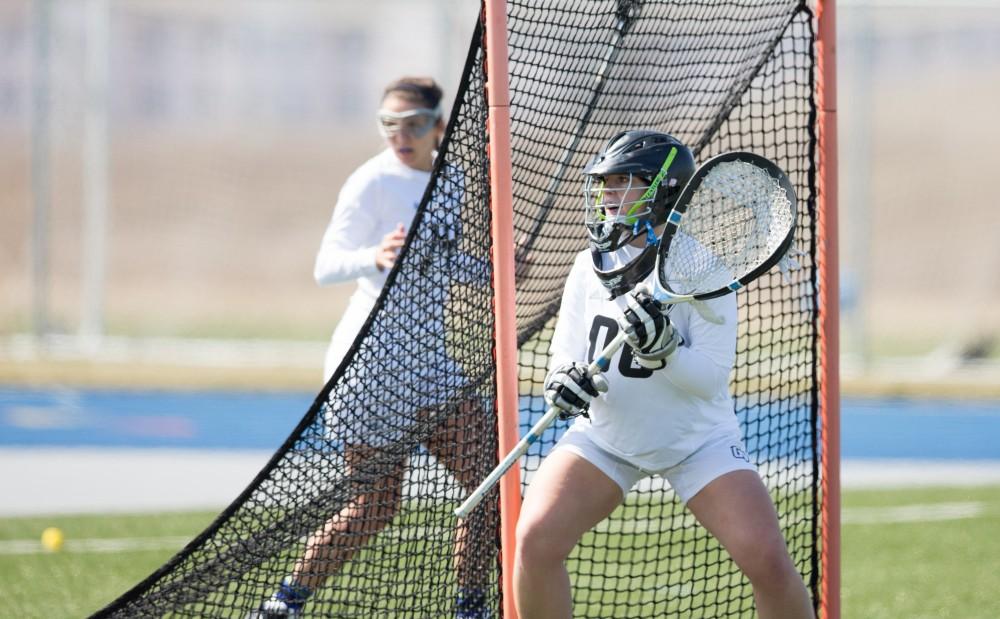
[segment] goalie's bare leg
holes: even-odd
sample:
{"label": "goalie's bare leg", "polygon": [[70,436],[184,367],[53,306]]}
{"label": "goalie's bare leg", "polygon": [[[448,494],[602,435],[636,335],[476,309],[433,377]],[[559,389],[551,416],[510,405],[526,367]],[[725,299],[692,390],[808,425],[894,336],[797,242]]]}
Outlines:
{"label": "goalie's bare leg", "polygon": [[544,459],[527,492],[518,521],[514,571],[514,592],[518,615],[522,619],[564,619],[572,617],[572,598],[569,577],[565,561],[582,536],[610,515],[623,500],[621,487],[591,463],[566,449],[557,449]]}
{"label": "goalie's bare leg", "polygon": [[774,506],[765,486],[756,472],[747,470],[736,470],[716,478],[689,500],[687,506],[700,522],[724,547],[752,584],[758,614],[761,619],[780,618],[813,618],[814,614],[809,594],[789,555]]}

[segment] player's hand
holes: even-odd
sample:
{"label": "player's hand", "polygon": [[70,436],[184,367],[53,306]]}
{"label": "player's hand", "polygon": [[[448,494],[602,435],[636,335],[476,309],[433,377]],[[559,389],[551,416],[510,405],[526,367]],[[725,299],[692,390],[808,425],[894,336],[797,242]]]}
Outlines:
{"label": "player's hand", "polygon": [[588,416],[587,412],[591,400],[609,389],[606,379],[600,374],[589,377],[586,364],[575,362],[568,362],[553,369],[546,380],[544,396],[549,405],[558,408],[560,419],[567,419],[580,415]]}
{"label": "player's hand", "polygon": [[634,357],[641,366],[650,369],[658,369],[664,367],[668,358],[675,353],[678,346],[683,344],[683,339],[671,324],[662,304],[645,290],[635,290],[626,295],[628,306],[624,311],[623,317],[618,320],[620,328],[625,332],[627,342],[634,350]]}
{"label": "player's hand", "polygon": [[399,223],[395,229],[384,236],[379,245],[376,251],[375,262],[376,267],[381,271],[385,271],[392,268],[401,247],[404,245],[406,237],[406,230],[402,223]]}

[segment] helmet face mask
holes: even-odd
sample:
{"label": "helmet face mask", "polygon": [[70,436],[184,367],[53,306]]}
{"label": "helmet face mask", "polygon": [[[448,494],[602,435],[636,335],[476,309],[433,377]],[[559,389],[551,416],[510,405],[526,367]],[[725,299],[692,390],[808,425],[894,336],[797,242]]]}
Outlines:
{"label": "helmet face mask", "polygon": [[621,176],[627,179],[624,183],[608,183],[607,177],[587,175],[585,182],[585,223],[592,243],[607,248],[603,251],[611,251],[628,243],[643,232],[647,232],[653,210],[653,203],[656,190],[647,179],[630,174]]}

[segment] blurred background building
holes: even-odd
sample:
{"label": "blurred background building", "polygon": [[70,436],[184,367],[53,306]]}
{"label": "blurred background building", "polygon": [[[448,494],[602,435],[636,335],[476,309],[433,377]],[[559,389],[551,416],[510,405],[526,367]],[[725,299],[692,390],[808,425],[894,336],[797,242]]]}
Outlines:
{"label": "blurred background building", "polygon": [[[0,353],[0,359],[16,364],[54,359],[183,354],[245,362],[255,355],[320,372],[322,352],[351,288],[319,289],[312,280],[312,261],[341,185],[350,171],[381,148],[373,116],[384,83],[403,74],[433,74],[454,97],[479,7],[475,0],[278,1],[112,0],[5,0],[0,6]],[[1000,318],[1000,209],[989,181],[999,163],[1000,127],[993,121],[1000,84],[1000,1],[839,1],[840,180],[843,345],[845,378],[891,373],[916,378],[976,370],[995,378]]]}

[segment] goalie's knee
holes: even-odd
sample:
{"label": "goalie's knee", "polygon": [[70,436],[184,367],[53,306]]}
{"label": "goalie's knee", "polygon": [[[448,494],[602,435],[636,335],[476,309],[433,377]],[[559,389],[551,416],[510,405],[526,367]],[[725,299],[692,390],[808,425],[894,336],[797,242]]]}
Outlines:
{"label": "goalie's knee", "polygon": [[565,561],[578,541],[565,534],[565,529],[552,524],[551,519],[526,517],[522,514],[516,529],[516,549],[521,563],[528,565],[550,565],[559,564]]}

